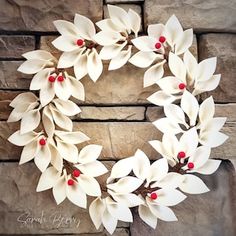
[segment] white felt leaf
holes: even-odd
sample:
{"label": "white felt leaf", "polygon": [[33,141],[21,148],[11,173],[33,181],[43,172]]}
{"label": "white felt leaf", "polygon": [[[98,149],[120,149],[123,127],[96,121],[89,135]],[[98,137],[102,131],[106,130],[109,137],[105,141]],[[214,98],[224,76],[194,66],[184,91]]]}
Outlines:
{"label": "white felt leaf", "polygon": [[56,130],[55,133],[61,140],[67,143],[72,144],[78,144],[89,140],[88,136],[83,133],[79,131],[71,132],[60,131]]}
{"label": "white felt leaf", "polygon": [[182,110],[186,113],[190,120],[190,126],[194,126],[196,124],[197,114],[198,116],[199,107],[197,99],[190,93],[187,91],[186,90],[183,94],[181,101],[181,106]]}
{"label": "white felt leaf", "polygon": [[136,190],[143,182],[142,180],[134,177],[128,176],[126,177],[124,177],[118,180],[116,183],[110,184],[107,185],[108,188],[116,192],[121,194],[125,194],[130,193]]}
{"label": "white felt leaf", "polygon": [[199,194],[204,193],[210,191],[208,188],[200,178],[196,176],[188,174],[184,175],[185,178],[181,185],[179,187],[181,191],[191,194]]}
{"label": "white felt leaf", "polygon": [[150,169],[150,163],[149,159],[144,152],[139,149],[138,149],[135,154],[133,160],[133,171],[136,176],[140,179],[144,181],[147,177],[149,173]]}
{"label": "white felt leaf", "polygon": [[47,168],[51,160],[51,153],[49,148],[47,144],[44,146],[40,146],[38,151],[35,156],[34,161],[36,165],[42,173],[43,172],[47,169]]}
{"label": "white felt leaf", "polygon": [[17,70],[23,73],[28,74],[34,74],[38,72],[44,68],[47,64],[47,61],[38,59],[31,59],[29,60],[28,60],[22,63],[18,69]]}
{"label": "white felt leaf", "polygon": [[57,109],[63,114],[67,116],[73,116],[81,112],[80,108],[73,102],[68,100],[69,101],[65,101],[58,99],[54,99],[53,101]]}
{"label": "white felt leaf", "polygon": [[112,203],[114,204],[107,204],[107,209],[112,216],[117,219],[125,222],[133,222],[133,218],[132,214],[130,210],[126,205],[122,204]]}
{"label": "white felt leaf", "polygon": [[199,140],[201,144],[209,147],[216,147],[222,145],[229,137],[226,135],[220,132],[203,132],[205,133],[200,133],[200,137],[199,137],[200,139]]}
{"label": "white felt leaf", "polygon": [[166,77],[165,77],[161,79],[160,79],[156,82],[157,84],[161,89],[161,90],[167,94],[177,94],[183,91],[179,88],[179,84],[183,83],[182,82],[179,78],[172,76],[168,76]]}
{"label": "white felt leaf", "polygon": [[74,69],[75,77],[79,80],[84,77],[87,73],[88,72],[87,67],[87,55],[86,53],[81,55],[80,55],[77,60],[77,61],[74,65]]}
{"label": "white felt leaf", "polygon": [[73,77],[70,76],[68,81],[70,83],[70,87],[71,91],[70,91],[72,96],[77,99],[83,101],[85,100],[85,93],[83,84],[79,81]]}
{"label": "white felt leaf", "polygon": [[91,144],[86,146],[80,151],[78,158],[78,162],[84,164],[89,163],[94,161],[98,158],[101,153],[102,149],[102,146],[98,145]]}
{"label": "white felt leaf", "polygon": [[55,20],[57,21],[53,21],[53,23],[57,30],[61,35],[67,35],[77,37],[79,36],[79,32],[76,26],[72,23],[68,21],[62,20]]}
{"label": "white felt leaf", "polygon": [[210,160],[212,159],[208,160],[207,161],[202,167],[198,168],[195,170],[187,171],[190,172],[195,172],[206,175],[210,175],[214,173],[219,167],[221,163],[221,161],[219,160]]}
{"label": "white felt leaf", "polygon": [[63,158],[62,158],[54,144],[50,143],[48,143],[49,149],[50,147],[51,157],[51,162],[52,166],[60,172],[62,171],[63,165]]}
{"label": "white felt leaf", "polygon": [[44,107],[45,106],[52,101],[55,95],[54,84],[47,82],[49,83],[44,84],[40,91],[40,94],[39,94],[41,105]]}
{"label": "white felt leaf", "polygon": [[41,118],[40,113],[38,109],[36,109],[31,111],[30,111],[24,114],[21,121],[20,129],[20,133],[23,134],[27,133],[28,132],[32,131],[37,128],[40,122]]}
{"label": "white felt leaf", "polygon": [[96,50],[94,48],[90,54],[89,54],[87,62],[87,67],[88,73],[91,79],[92,79],[95,83],[101,74],[103,69],[103,65],[101,60]]}
{"label": "white felt leaf", "polygon": [[66,182],[64,174],[63,176],[61,176],[59,180],[58,180],[56,184],[53,188],[53,195],[55,200],[57,204],[58,205],[65,200],[66,196]]}
{"label": "white felt leaf", "polygon": [[87,195],[92,196],[99,196],[101,195],[101,191],[100,186],[96,179],[90,176],[87,176],[83,174],[81,174],[77,179],[79,185]]}
{"label": "white felt leaf", "polygon": [[76,44],[77,40],[78,39],[74,36],[68,35],[65,35],[57,37],[54,41],[52,41],[53,46],[59,50],[65,52],[70,52],[74,50],[77,50],[78,49],[78,45]]}
{"label": "white felt leaf", "polygon": [[121,178],[128,175],[131,171],[133,167],[134,157],[128,157],[130,158],[125,158],[121,160],[118,161],[118,162],[113,165],[109,179],[110,178],[115,178],[113,179],[117,178]]}
{"label": "white felt leaf", "polygon": [[176,97],[166,93],[163,91],[160,91],[156,92],[147,98],[148,101],[154,104],[159,106],[163,106],[169,104],[170,104],[176,100],[177,99]]}
{"label": "white felt leaf", "polygon": [[24,92],[26,93],[22,93],[18,95],[13,99],[9,105],[10,106],[14,108],[15,108],[20,105],[22,105],[22,103],[25,103],[30,104],[38,101],[38,97],[36,97],[36,95],[31,92]]}
{"label": "white felt leaf", "polygon": [[52,73],[54,70],[54,68],[47,68],[40,70],[37,74],[36,73],[31,81],[30,86],[30,90],[38,90],[44,87],[47,82],[48,84],[48,78],[51,72]]}
{"label": "white felt leaf", "polygon": [[214,115],[215,111],[215,106],[214,101],[212,96],[210,96],[210,97],[204,100],[200,106],[199,111],[199,118],[200,124],[208,123],[208,121],[212,119]]}
{"label": "white felt leaf", "polygon": [[115,70],[121,67],[126,64],[126,63],[129,59],[131,55],[131,50],[132,46],[129,46],[127,50],[122,50],[116,57],[112,58],[109,65],[108,70]]}
{"label": "white felt leaf", "polygon": [[107,231],[111,234],[113,234],[114,230],[115,231],[117,224],[117,219],[112,216],[108,211],[107,209],[106,209],[103,214],[102,219],[103,226],[104,226]]}
{"label": "white felt leaf", "polygon": [[123,30],[123,28],[118,26],[117,25],[113,23],[112,19],[108,18],[109,19],[104,19],[97,22],[96,23],[97,26],[103,31],[116,31],[118,32]]}
{"label": "white felt leaf", "polygon": [[66,195],[69,200],[74,204],[80,207],[85,209],[87,205],[87,199],[86,195],[79,185],[76,182],[71,186],[66,185]]}
{"label": "white felt leaf", "polygon": [[157,55],[155,53],[151,52],[144,52],[140,51],[138,52],[132,56],[129,60],[130,63],[138,67],[143,68],[149,67],[154,61],[157,57]]}
{"label": "white felt leaf", "polygon": [[148,30],[147,28],[148,34],[148,35],[156,39],[159,39],[160,36],[165,36],[165,26],[162,24],[150,24],[152,25],[148,25]]}
{"label": "white felt leaf", "polygon": [[50,60],[54,59],[53,55],[49,52],[44,50],[33,50],[35,51],[31,51],[23,54],[22,56],[28,60],[35,59],[46,60]]}
{"label": "white felt leaf", "polygon": [[133,31],[136,37],[137,37],[139,31],[141,26],[141,19],[139,15],[140,14],[138,14],[134,11],[131,9],[129,9],[128,14],[128,18],[129,16],[131,30]]}
{"label": "white felt leaf", "polygon": [[84,38],[88,40],[91,40],[95,34],[96,32],[95,27],[92,21],[86,17],[79,14],[75,14],[74,23],[76,25],[80,35]]}
{"label": "white felt leaf", "polygon": [[178,124],[171,120],[167,118],[163,118],[159,119],[153,122],[153,125],[163,133],[176,134],[181,133],[182,131],[181,127]]}
{"label": "white felt leaf", "polygon": [[120,33],[115,31],[101,31],[95,35],[93,39],[100,45],[105,46],[113,45],[114,44],[118,42],[122,37]]}
{"label": "white felt leaf", "polygon": [[114,24],[121,28],[126,29],[129,31],[131,26],[129,16],[125,10],[117,6],[113,5],[107,5],[109,15],[111,19]]}
{"label": "white felt leaf", "polygon": [[213,75],[215,71],[216,67],[216,63],[217,61],[216,57],[211,57],[213,58],[209,58],[202,61],[198,64],[197,72],[197,80],[200,81],[204,81],[210,79]]}
{"label": "white felt leaf", "polygon": [[154,65],[147,70],[144,74],[144,87],[147,87],[152,85],[156,83],[161,79],[164,74],[164,70],[163,66],[165,62],[165,60],[161,62]]}
{"label": "white felt leaf", "polygon": [[139,215],[140,217],[143,221],[154,229],[156,228],[157,222],[157,217],[151,212],[149,208],[144,205],[140,205],[138,209]]}
{"label": "white felt leaf", "polygon": [[74,165],[83,173],[88,176],[95,177],[97,177],[104,174],[108,172],[107,168],[99,161],[94,161],[86,164]]}
{"label": "white felt leaf", "polygon": [[171,71],[176,77],[180,79],[185,83],[186,83],[186,68],[182,60],[176,55],[170,52],[169,55],[169,67]]}
{"label": "white felt leaf", "polygon": [[55,93],[58,98],[64,101],[66,101],[70,98],[71,94],[71,90],[70,83],[69,84],[67,77],[65,80],[61,82],[59,81],[55,82],[54,85]]}
{"label": "white felt leaf", "polygon": [[22,151],[20,161],[19,163],[20,165],[30,161],[34,158],[36,153],[37,153],[38,149],[38,142],[39,141],[35,140],[31,142],[26,145],[25,146]]}
{"label": "white felt leaf", "polygon": [[102,217],[103,213],[105,210],[105,206],[103,202],[104,201],[99,198],[97,198],[90,204],[89,209],[90,218],[92,219],[92,220],[97,230],[99,228],[102,222]]}
{"label": "white felt leaf", "polygon": [[193,29],[187,29],[189,30],[185,30],[182,34],[181,33],[175,42],[175,53],[178,55],[182,54],[187,51],[190,46],[192,45],[193,41]]}
{"label": "white felt leaf", "polygon": [[188,49],[184,54],[183,59],[184,63],[186,67],[188,76],[189,76],[188,79],[188,84],[192,85],[194,81],[195,77],[196,69],[197,71],[197,66],[198,64],[196,59],[193,55]]}
{"label": "white felt leaf", "polygon": [[153,38],[148,36],[140,36],[140,37],[133,39],[132,42],[136,48],[140,50],[141,51],[147,52],[156,51],[157,49],[155,47],[156,41],[157,40]]}
{"label": "white felt leaf", "polygon": [[53,167],[49,167],[41,174],[37,187],[36,191],[39,192],[44,191],[53,187],[56,183],[60,177],[60,172],[59,172]]}
{"label": "white felt leaf", "polygon": [[130,193],[128,194],[112,194],[112,196],[116,202],[120,203],[128,207],[133,207],[138,206],[143,203],[143,200],[135,194]]}
{"label": "white felt leaf", "polygon": [[58,66],[56,67],[61,68],[67,68],[71,67],[75,64],[85,48],[81,49],[79,48],[77,49],[73,49],[73,51],[68,51],[68,52],[66,51],[62,53],[60,57],[58,62]]}
{"label": "white felt leaf", "polygon": [[124,48],[127,43],[126,40],[124,43],[120,44],[115,44],[107,46],[104,46],[101,50],[99,54],[100,58],[103,60],[109,60],[117,56],[122,49]]}
{"label": "white felt leaf", "polygon": [[20,134],[20,131],[17,131],[11,135],[8,139],[8,141],[9,141],[14,144],[18,146],[24,146],[28,144],[34,140],[37,139],[40,134],[41,133],[37,133],[32,131],[24,134]]}
{"label": "white felt leaf", "polygon": [[168,163],[166,159],[164,158],[162,158],[156,161],[151,165],[150,170],[148,174],[147,182],[158,181],[162,180],[167,174],[168,170]]}

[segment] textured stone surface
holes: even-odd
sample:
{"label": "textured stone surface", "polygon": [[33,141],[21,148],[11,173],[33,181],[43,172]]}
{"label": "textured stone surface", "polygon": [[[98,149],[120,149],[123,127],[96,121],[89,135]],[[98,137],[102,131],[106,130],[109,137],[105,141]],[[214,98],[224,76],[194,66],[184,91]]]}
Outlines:
{"label": "textured stone surface", "polygon": [[82,106],[81,108],[82,112],[75,118],[78,119],[82,119],[101,120],[131,120],[129,121],[136,120],[144,120],[145,107],[95,107],[91,106],[85,107],[87,106]]}
{"label": "textured stone surface", "polygon": [[26,52],[29,51],[31,51],[35,49],[35,40],[34,36],[0,36],[0,58],[22,58],[21,55]]}
{"label": "textured stone surface", "polygon": [[[79,130],[87,134],[92,139],[80,146],[83,146],[88,143],[95,143],[103,146],[103,151],[100,159],[119,159],[133,155],[138,148],[142,149],[151,159],[156,159],[161,156],[148,144],[148,141],[161,138],[161,134],[150,122],[74,122],[74,130]],[[0,160],[19,159],[22,148],[13,145],[6,140],[12,133],[18,129],[19,124],[13,123],[7,123],[3,121],[0,124]],[[222,129],[222,132],[230,137],[224,144],[216,148],[212,149],[211,158],[228,159],[234,159],[236,150],[236,127],[232,123]]]}
{"label": "textured stone surface", "polygon": [[29,78],[33,78],[32,77],[31,75],[26,75],[19,72],[17,72],[17,69],[23,61],[0,61],[0,89],[28,89],[29,87],[30,82]]}
{"label": "textured stone surface", "polygon": [[216,73],[222,74],[220,83],[217,89],[211,92],[206,95],[202,97],[208,96],[208,94],[212,94],[217,102],[236,102],[236,92],[235,94],[236,87],[236,83],[235,79],[236,70],[235,66],[236,62],[236,35],[230,34],[207,34],[201,36],[199,40],[199,56],[200,60],[210,57],[217,56],[217,66]]}
{"label": "textured stone surface", "polygon": [[204,181],[210,189],[211,191],[207,193],[199,195],[189,195],[186,200],[175,207],[172,207],[179,221],[175,222],[164,222],[160,220],[158,221],[156,230],[154,230],[141,221],[137,214],[135,214],[134,222],[131,226],[131,236],[142,235],[157,236],[155,235],[162,236],[172,235],[179,236],[185,235],[192,236],[197,236],[201,235],[208,236],[234,236],[236,232],[235,224],[236,216],[235,212],[236,206],[235,172],[232,165],[229,161],[224,161],[217,172],[210,176],[203,176]]}
{"label": "textured stone surface", "polygon": [[61,54],[61,52],[53,46],[51,42],[59,36],[42,36],[41,35],[40,40],[39,48],[43,50],[49,51],[55,56],[56,56],[58,59]]}
{"label": "textured stone surface", "polygon": [[235,14],[236,2],[233,0],[227,0],[223,2],[220,0],[211,0],[207,1],[201,0],[191,0],[187,1],[175,0],[146,0],[144,6],[145,22],[145,26],[149,24],[161,23],[165,23],[171,15],[175,14],[178,18],[182,24],[184,28],[194,28],[195,31],[200,32],[212,31],[214,32],[218,31],[227,32],[236,32],[236,23]]}
{"label": "textured stone surface", "polygon": [[[215,115],[215,117],[227,117],[227,122],[236,122],[236,104],[232,103],[228,103],[230,104],[216,104]],[[159,107],[148,107],[146,113],[146,118],[148,121],[152,121],[152,122],[158,119],[163,116],[165,116],[163,112],[163,108]]]}
{"label": "textured stone surface", "polygon": [[141,3],[145,1],[146,0],[105,0],[106,3],[124,3],[122,2],[128,3],[126,2],[131,3],[135,3],[140,2]]}
{"label": "textured stone surface", "polygon": [[68,20],[72,21],[76,12],[77,13],[87,16],[94,21],[102,19],[102,5],[103,1],[101,0],[57,0],[58,1],[50,0],[40,0],[36,1],[20,0],[1,0],[0,17],[0,30],[13,31],[56,31],[52,21],[60,19]]}

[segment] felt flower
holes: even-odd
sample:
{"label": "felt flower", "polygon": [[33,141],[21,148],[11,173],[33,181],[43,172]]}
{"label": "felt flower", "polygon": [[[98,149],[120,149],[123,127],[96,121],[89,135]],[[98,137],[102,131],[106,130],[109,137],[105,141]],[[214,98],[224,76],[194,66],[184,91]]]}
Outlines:
{"label": "felt flower", "polygon": [[126,64],[131,56],[132,45],[130,45],[130,41],[132,37],[131,33],[135,33],[134,34],[136,38],[141,25],[141,20],[139,15],[131,9],[127,12],[123,9],[119,7],[111,5],[108,5],[107,7],[110,18],[102,20],[95,24],[102,30],[96,34],[94,38],[100,45],[105,46],[101,49],[100,54],[101,59],[105,60],[109,60],[111,59],[108,70],[114,70],[119,68]]}
{"label": "felt flower", "polygon": [[42,70],[35,75],[32,80],[30,86],[30,90],[40,90],[39,96],[40,100],[42,106],[44,106],[51,102],[54,99],[55,95],[62,100],[66,101],[67,100],[72,96],[75,98],[83,101],[85,96],[84,92],[84,88],[82,83],[72,76],[68,75],[66,72],[62,72],[56,73],[54,68],[47,68],[43,70]]}
{"label": "felt flower", "polygon": [[89,211],[90,216],[97,230],[102,224],[111,235],[115,230],[119,219],[120,220],[126,222],[133,222],[133,217],[131,212],[128,206],[124,204],[116,202],[117,201],[112,200],[112,198],[108,196],[109,197],[103,198],[99,197],[97,198],[90,204]]}
{"label": "felt flower", "polygon": [[191,173],[195,172],[197,173],[209,175],[215,172],[218,168],[221,162],[221,161],[217,160],[209,159],[211,149],[206,146],[198,146],[198,135],[194,127],[186,132],[181,136],[179,140],[177,139],[175,135],[167,134],[163,134],[162,142],[157,140],[153,140],[149,142],[156,151],[160,153],[162,157],[163,157],[168,161],[170,165],[174,167],[177,165],[183,170],[187,173]]}
{"label": "felt flower", "polygon": [[78,80],[88,74],[94,82],[98,79],[101,74],[103,69],[103,65],[101,59],[96,50],[97,44],[94,39],[96,32],[95,27],[92,21],[86,17],[76,13],[74,20],[74,24],[70,22],[64,20],[60,20],[54,21],[54,24],[61,36],[54,40],[52,43],[56,48],[63,52],[59,59],[58,68],[68,68],[73,66],[75,75]]}
{"label": "felt flower", "polygon": [[[193,30],[189,29],[184,31],[177,18],[173,15],[169,19],[165,25],[161,24],[154,24],[148,26],[148,35],[139,37],[132,40],[132,42],[139,51],[128,61],[138,67],[144,68],[148,67],[154,63],[156,63],[146,71],[144,75],[144,87],[150,86],[158,81],[163,76],[164,72],[163,66],[166,62],[165,58],[168,58],[169,52],[172,52],[177,55],[184,54],[192,44],[193,38]],[[155,62],[161,60],[161,62]]]}
{"label": "felt flower", "polygon": [[[153,123],[161,132],[170,134],[174,134],[183,133],[191,127],[195,126],[199,132],[199,142],[203,145],[210,147],[216,147],[221,145],[227,140],[228,136],[220,132],[220,130],[223,126],[226,121],[226,117],[214,117],[215,110],[215,106],[212,96],[203,101],[200,107],[197,100],[193,95],[187,91],[185,91],[182,97],[180,106],[173,104],[171,104],[164,106],[164,112],[166,117],[159,119]],[[188,120],[188,123],[185,121]]]}
{"label": "felt flower", "polygon": [[139,206],[138,212],[142,220],[155,229],[157,222],[157,218],[166,221],[176,221],[177,219],[173,211],[168,207],[176,205],[184,200],[187,197],[179,191],[175,189],[180,185],[183,179],[181,175],[177,173],[168,173],[168,161],[164,158],[160,159],[156,161],[151,165],[149,159],[144,152],[138,149],[134,156],[134,160],[133,171],[135,175],[140,179],[144,181],[144,187],[146,191],[144,191],[144,195],[140,194],[140,196],[143,201]]}
{"label": "felt flower", "polygon": [[95,177],[102,175],[107,172],[106,167],[100,162],[96,160],[100,154],[101,150],[101,146],[97,145],[88,145],[81,150],[79,154],[77,159],[77,163],[67,170],[66,167],[61,171],[56,170],[54,167],[50,167],[45,171],[41,174],[37,188],[36,192],[44,191],[52,188],[54,197],[57,204],[59,204],[64,201],[66,197],[73,203],[79,207],[86,208],[87,204],[87,199],[86,195],[93,196],[101,196],[101,191],[100,186]]}
{"label": "felt flower", "polygon": [[196,95],[206,91],[210,91],[216,88],[219,83],[220,79],[220,75],[213,75],[215,71],[216,67],[216,58],[210,58],[202,61],[198,64],[196,60],[192,54],[187,50],[184,55],[183,60],[178,56],[170,52],[169,57],[168,64],[173,76],[167,76],[160,79],[155,83],[160,87],[161,90],[151,95],[148,99],[150,102],[160,106],[165,106],[163,105],[169,104],[181,98],[185,90],[192,91],[193,95]]}

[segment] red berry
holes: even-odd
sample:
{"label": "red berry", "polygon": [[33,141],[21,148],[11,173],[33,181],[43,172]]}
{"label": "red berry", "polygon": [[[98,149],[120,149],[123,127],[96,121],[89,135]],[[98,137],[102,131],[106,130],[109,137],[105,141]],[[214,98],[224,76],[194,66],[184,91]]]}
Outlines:
{"label": "red berry", "polygon": [[194,167],[194,163],[193,162],[189,162],[188,164],[188,168],[191,169],[195,168]]}
{"label": "red berry", "polygon": [[178,158],[185,158],[186,155],[185,152],[182,151],[178,153]]}
{"label": "red berry", "polygon": [[48,80],[51,82],[55,82],[56,78],[53,76],[49,76]]}
{"label": "red berry", "polygon": [[156,50],[157,49],[160,49],[161,47],[161,43],[159,42],[158,41],[155,45]]}
{"label": "red berry", "polygon": [[58,76],[57,79],[59,82],[63,82],[64,81],[64,77],[62,76]]}
{"label": "red berry", "polygon": [[73,176],[75,177],[79,177],[81,173],[80,172],[78,169],[75,169],[73,172]]}
{"label": "red berry", "polygon": [[157,199],[157,195],[154,191],[153,193],[151,193],[150,197],[152,200],[156,200]]}
{"label": "red berry", "polygon": [[84,42],[84,40],[80,39],[79,38],[76,42],[76,43],[78,46],[82,46]]}
{"label": "red berry", "polygon": [[179,89],[183,90],[184,88],[185,90],[186,86],[184,83],[180,83],[179,85]]}
{"label": "red berry", "polygon": [[167,39],[163,36],[160,36],[159,38],[159,42],[164,43],[166,40]]}
{"label": "red berry", "polygon": [[67,182],[68,185],[71,186],[74,184],[74,180],[73,179],[69,179]]}
{"label": "red berry", "polygon": [[42,137],[39,141],[39,144],[42,146],[46,145],[46,140],[43,138]]}

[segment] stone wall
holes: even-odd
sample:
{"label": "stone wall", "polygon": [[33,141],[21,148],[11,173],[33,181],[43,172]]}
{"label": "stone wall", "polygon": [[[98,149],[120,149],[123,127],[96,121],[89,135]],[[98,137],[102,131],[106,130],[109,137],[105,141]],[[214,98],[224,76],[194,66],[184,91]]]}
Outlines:
{"label": "stone wall", "polygon": [[[106,3],[116,4],[126,9],[131,8],[137,11],[142,18],[142,31],[146,30],[148,24],[160,22],[165,22],[170,15],[175,14],[180,20],[185,28],[194,27],[195,39],[194,45],[191,49],[200,60],[213,56],[218,56],[218,63],[217,72],[222,74],[222,79],[220,85],[214,92],[202,95],[202,99],[212,94],[217,104],[216,114],[220,116],[227,116],[228,120],[222,131],[231,137],[225,144],[218,148],[213,149],[212,157],[224,160],[218,172],[205,179],[212,191],[197,197],[192,196],[185,202],[176,207],[176,211],[179,222],[173,223],[158,222],[157,231],[152,230],[135,217],[134,225],[120,223],[114,236],[178,235],[231,236],[236,235],[235,222],[236,203],[235,172],[232,163],[236,164],[236,53],[236,35],[235,0],[197,0],[103,0],[0,0],[0,180],[0,234],[35,234],[54,235],[58,234],[89,235],[107,235],[103,228],[96,230],[92,224],[86,211],[76,208],[67,201],[57,208],[50,191],[36,194],[35,189],[39,174],[33,164],[27,164],[19,167],[17,163],[21,149],[5,141],[11,133],[18,128],[18,124],[7,124],[6,120],[10,112],[9,103],[20,92],[29,90],[30,77],[15,71],[23,60],[21,54],[30,50],[39,49],[47,49],[56,51],[50,44],[56,33],[52,21],[58,19],[72,20],[75,13],[79,13],[89,17],[94,21],[100,20],[107,15]],[[148,145],[147,141],[161,137],[159,133],[150,122],[162,116],[162,108],[153,106],[145,99],[158,88],[153,86],[143,89],[143,70],[137,69],[129,64],[119,70],[107,73],[107,65],[100,79],[95,84],[87,78],[82,79],[86,92],[86,101],[81,104],[82,114],[74,119],[75,129],[79,128],[91,137],[91,142],[104,145],[104,149],[101,158],[108,167],[116,160],[133,155],[137,148],[141,148],[153,159],[158,158],[158,154]],[[25,219],[28,212],[28,218],[44,216],[45,220],[42,224],[36,222],[24,224],[20,222],[19,217]],[[63,222],[58,226],[60,218]]]}

